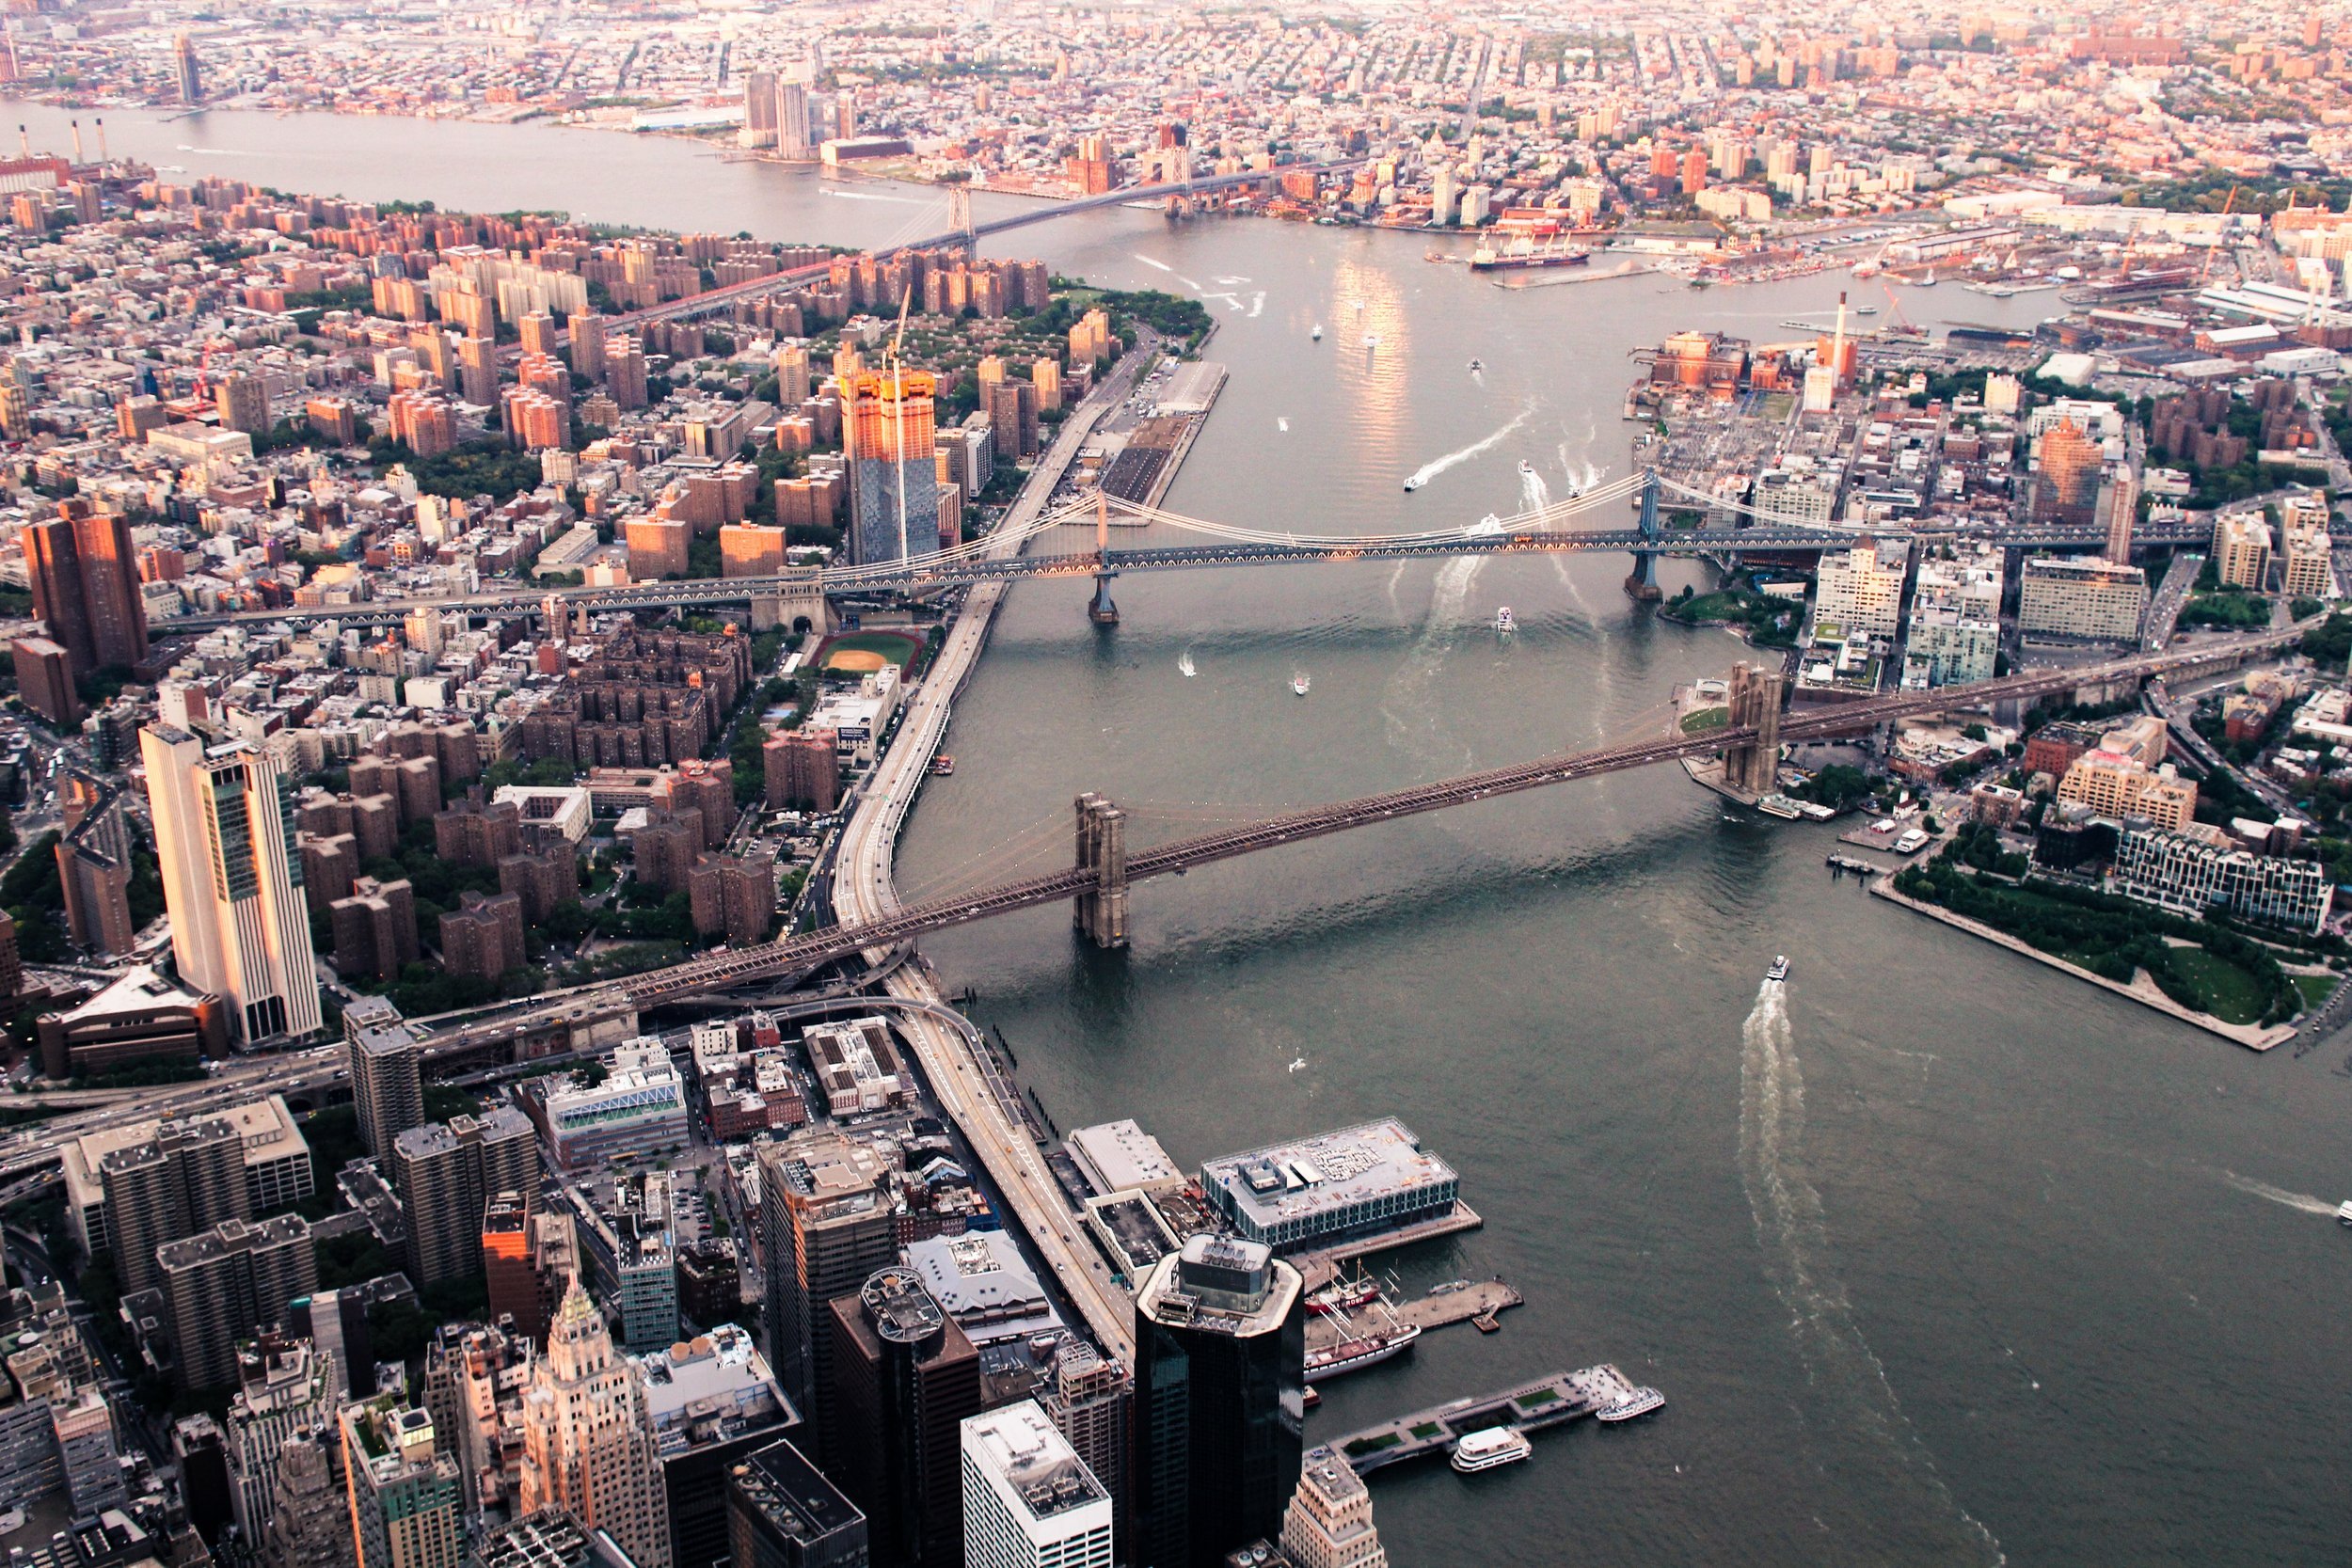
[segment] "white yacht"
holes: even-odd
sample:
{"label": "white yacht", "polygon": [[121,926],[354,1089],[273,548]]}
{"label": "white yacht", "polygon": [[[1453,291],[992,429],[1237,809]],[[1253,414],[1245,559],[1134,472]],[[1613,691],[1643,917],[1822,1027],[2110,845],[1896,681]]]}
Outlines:
{"label": "white yacht", "polygon": [[1524,1434],[1510,1427],[1486,1428],[1468,1434],[1456,1443],[1451,1458],[1452,1467],[1463,1474],[1476,1473],[1528,1459],[1532,1454],[1532,1443]]}
{"label": "white yacht", "polygon": [[1295,675],[1292,686],[1295,694],[1303,698],[1309,694],[1311,684],[1309,676],[1302,673]]}
{"label": "white yacht", "polygon": [[2340,1222],[2347,1226],[2352,1226],[2352,1200],[2348,1200],[2340,1206],[2336,1213]]}
{"label": "white yacht", "polygon": [[1500,606],[1497,611],[1495,628],[1499,634],[1508,635],[1516,632],[1516,622],[1513,610],[1509,606]]}
{"label": "white yacht", "polygon": [[1790,967],[1789,961],[1786,956],[1777,956],[1768,970],[1766,979],[1772,981],[1784,981],[1788,978]]}

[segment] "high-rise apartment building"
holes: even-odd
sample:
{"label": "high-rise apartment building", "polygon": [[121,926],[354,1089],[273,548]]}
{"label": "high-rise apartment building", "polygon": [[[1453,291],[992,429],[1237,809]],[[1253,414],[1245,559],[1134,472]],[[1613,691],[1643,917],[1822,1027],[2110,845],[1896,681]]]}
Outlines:
{"label": "high-rise apartment building", "polygon": [[425,1410],[409,1406],[398,1393],[384,1393],[342,1410],[340,1418],[349,1512],[358,1568],[463,1568],[466,1534],[458,1465]]}
{"label": "high-rise apartment building", "polygon": [[856,1293],[873,1272],[896,1260],[898,1248],[884,1167],[874,1151],[828,1129],[804,1129],[781,1142],[759,1145],[762,1252],[766,1273],[766,1327],[770,1363],[787,1397],[797,1409],[813,1417],[820,1446],[832,1423],[827,1406],[833,1340],[823,1325],[829,1302]]}
{"label": "high-rise apartment building", "polygon": [[1136,1405],[1130,1481],[1136,1530],[1128,1553],[1138,1568],[1215,1568],[1226,1552],[1275,1535],[1301,1469],[1305,1327],[1302,1280],[1296,1270],[1261,1243],[1200,1234],[1152,1266],[1136,1299]]}
{"label": "high-rise apartment building", "polygon": [[255,1211],[244,1169],[244,1142],[239,1129],[227,1118],[163,1124],[151,1138],[111,1149],[99,1160],[95,1174],[103,1190],[105,1232],[112,1248],[118,1279],[125,1294],[151,1288],[160,1280],[155,1260],[158,1248],[228,1221],[249,1219]]}
{"label": "high-rise apartment building", "polygon": [[778,87],[777,132],[779,151],[786,160],[805,161],[812,157],[811,105],[807,83],[794,75],[787,75]]}
{"label": "high-rise apartment building", "polygon": [[191,36],[183,31],[174,36],[173,54],[175,76],[180,103],[192,105],[201,103],[203,94],[198,55]]}
{"label": "high-rise apartment building", "polygon": [[407,1214],[409,1273],[421,1291],[446,1281],[477,1276],[482,1273],[481,1231],[491,1196],[507,1192],[536,1194],[540,1182],[540,1158],[532,1124],[517,1109],[501,1104],[476,1116],[466,1115],[404,1131],[392,1141],[394,1180]]}
{"label": "high-rise apartment building", "polygon": [[858,562],[896,560],[924,552],[935,534],[938,505],[933,401],[936,381],[929,372],[897,371],[886,372],[862,372],[850,377],[844,431],[850,471],[852,560]]}
{"label": "high-rise apartment building", "polygon": [[1298,1568],[1387,1568],[1387,1558],[1375,1525],[1369,1490],[1348,1463],[1328,1447],[1318,1447],[1305,1455],[1300,1481],[1286,1510],[1279,1543],[1284,1555]]}
{"label": "high-rise apartment building", "polygon": [[237,1343],[262,1327],[280,1322],[293,1301],[309,1295],[317,1285],[316,1259],[308,1223],[299,1214],[282,1214],[255,1223],[231,1218],[202,1233],[160,1246],[154,1259],[173,1345],[175,1383],[184,1391],[233,1386],[238,1373]]}
{"label": "high-rise apartment building", "polygon": [[20,534],[36,613],[46,625],[52,640],[66,649],[77,676],[103,667],[135,665],[146,657],[148,628],[127,518],[92,513],[84,500],[62,501],[59,516],[27,526]]}
{"label": "high-rise apartment building", "polygon": [[2137,641],[2149,600],[2144,568],[2118,566],[2098,557],[2065,558],[2033,557],[2022,562],[2018,629],[2027,641],[2042,639],[2128,642]]}
{"label": "high-rise apartment building", "polygon": [[2266,592],[2274,542],[2268,522],[2258,510],[2220,514],[2217,517],[2212,549],[2215,568],[2222,584]]}
{"label": "high-rise apartment building", "polygon": [[215,388],[215,404],[219,428],[252,435],[265,434],[270,427],[270,410],[267,388],[261,378],[241,372],[231,372],[221,380]]}
{"label": "high-rise apartment building", "polygon": [[2036,518],[2088,526],[2094,521],[2104,458],[2103,444],[2100,438],[2070,419],[2059,420],[2042,433],[2036,466],[2037,480],[2032,510]]}
{"label": "high-rise apartment building", "polygon": [[562,1507],[587,1528],[606,1531],[640,1568],[671,1568],[669,1531],[660,1451],[647,1417],[642,1386],[628,1362],[616,1356],[603,1319],[575,1277],[560,1306],[521,1401],[523,1445],[519,1508],[526,1513],[548,1507]]}
{"label": "high-rise apartment building", "polygon": [[543,1346],[564,1292],[583,1265],[573,1218],[561,1211],[535,1210],[529,1196],[512,1191],[492,1195],[483,1225],[483,1244],[490,1320],[512,1318],[516,1332]]}
{"label": "high-rise apartment building", "polygon": [[778,102],[776,74],[769,70],[745,72],[743,79],[744,119],[739,144],[748,148],[772,147],[777,139],[777,119]]}
{"label": "high-rise apartment building", "polygon": [[25,637],[12,643],[13,663],[20,696],[25,706],[48,721],[52,727],[63,732],[78,729],[84,712],[76,691],[72,657],[61,643],[47,637]]}
{"label": "high-rise apartment building", "polygon": [[856,1294],[828,1303],[833,1351],[832,1435],[827,1439],[827,1466],[867,1516],[874,1568],[918,1568],[965,1561],[961,1472],[962,1422],[983,1409],[978,1352],[909,1267],[894,1265],[874,1273]]}
{"label": "high-rise apartment building", "polygon": [[1115,1537],[1123,1541],[1130,1527],[1130,1492],[1128,1473],[1133,1439],[1134,1385],[1127,1369],[1074,1338],[1067,1338],[1057,1353],[1052,1382],[1038,1396],[1041,1409],[1111,1497]]}
{"label": "high-rise apartment building", "polygon": [[307,1035],[320,1028],[319,983],[293,842],[290,799],[272,753],[242,741],[210,749],[187,732],[158,722],[141,731],[141,749],[175,958],[183,982],[227,998],[236,1038],[244,1042]]}
{"label": "high-rise apartment building", "polygon": [[373,1154],[388,1156],[398,1133],[424,1124],[419,1041],[406,1029],[396,1026],[358,1028],[347,1041],[349,1079],[361,1143]]}
{"label": "high-rise apartment building", "polygon": [[1110,1568],[1113,1561],[1113,1505],[1108,1493],[1035,1402],[1025,1400],[961,1422],[961,1481],[966,1568]]}
{"label": "high-rise apartment building", "polygon": [[1908,554],[1906,541],[1864,541],[1846,551],[1823,551],[1818,570],[1814,616],[1817,626],[1836,626],[1848,635],[1892,636],[1897,630]]}
{"label": "high-rise apartment building", "polygon": [[868,1528],[865,1515],[788,1441],[779,1440],[746,1456],[730,1468],[727,1483],[730,1560],[734,1568],[866,1568],[869,1561]]}

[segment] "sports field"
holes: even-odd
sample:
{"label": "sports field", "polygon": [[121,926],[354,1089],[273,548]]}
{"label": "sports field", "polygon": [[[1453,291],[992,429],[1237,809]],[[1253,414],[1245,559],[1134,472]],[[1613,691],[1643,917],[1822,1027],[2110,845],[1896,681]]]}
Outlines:
{"label": "sports field", "polygon": [[816,661],[818,670],[853,673],[872,673],[891,662],[906,668],[920,652],[920,642],[908,633],[877,630],[848,633],[830,638],[819,650]]}

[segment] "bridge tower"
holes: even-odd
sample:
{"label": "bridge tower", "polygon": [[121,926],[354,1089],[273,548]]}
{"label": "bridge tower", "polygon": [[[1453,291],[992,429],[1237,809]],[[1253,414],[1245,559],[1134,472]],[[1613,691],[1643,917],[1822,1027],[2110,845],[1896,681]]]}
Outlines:
{"label": "bridge tower", "polygon": [[751,594],[752,627],[756,631],[781,627],[788,631],[799,630],[803,621],[810,637],[820,640],[834,629],[833,617],[818,568],[807,567],[785,571],[771,586],[755,590]]}
{"label": "bridge tower", "polygon": [[1094,574],[1094,591],[1088,611],[1089,620],[1098,626],[1116,626],[1120,621],[1120,614],[1110,594],[1110,582],[1117,573],[1111,569],[1108,548],[1107,498],[1097,485],[1097,568]]}
{"label": "bridge tower", "polygon": [[[1644,547],[1633,552],[1633,569],[1625,581],[1625,591],[1631,599],[1644,602],[1656,602],[1663,597],[1657,577],[1657,551]],[[1654,543],[1661,539],[1661,530],[1658,508],[1660,485],[1656,469],[1645,469],[1640,503],[1639,531],[1645,542]]]}
{"label": "bridge tower", "polygon": [[1073,927],[1090,944],[1104,949],[1127,947],[1127,872],[1123,813],[1108,800],[1091,791],[1075,799],[1075,866],[1080,873],[1091,873],[1091,886],[1073,899]]}
{"label": "bridge tower", "polygon": [[1728,721],[1734,729],[1754,731],[1756,740],[1724,749],[1724,784],[1754,797],[1776,791],[1780,743],[1779,731],[1786,678],[1782,671],[1742,662],[1734,665],[1728,685]]}
{"label": "bridge tower", "polygon": [[959,182],[948,186],[950,230],[960,237],[960,242],[967,256],[976,252],[977,239],[972,213],[971,195],[968,182]]}

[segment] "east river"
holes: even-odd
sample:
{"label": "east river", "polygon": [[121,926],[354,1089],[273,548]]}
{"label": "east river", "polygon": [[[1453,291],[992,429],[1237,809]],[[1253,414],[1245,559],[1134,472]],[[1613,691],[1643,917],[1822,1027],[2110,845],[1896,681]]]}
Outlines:
{"label": "east river", "polygon": [[[1528,1296],[1497,1336],[1441,1330],[1397,1362],[1330,1384],[1310,1436],[1605,1359],[1667,1393],[1668,1409],[1641,1424],[1546,1434],[1530,1465],[1468,1480],[1434,1465],[1375,1482],[1376,1520],[1399,1564],[2289,1563],[2342,1560],[2352,1528],[2344,1439],[2352,1404],[2352,1241],[2328,1215],[2352,1188],[2346,1045],[2258,1056],[1868,897],[1823,871],[1826,830],[1762,824],[1661,769],[1541,792],[1267,853],[1136,889],[1132,952],[1082,952],[1057,909],[994,921],[926,942],[949,986],[971,986],[1059,1127],[1132,1115],[1182,1162],[1394,1113],[1457,1169],[1485,1229],[1395,1259],[1406,1289],[1500,1273]],[[1724,671],[1743,650],[1725,634],[1661,625],[1622,597],[1623,559],[1573,557],[1229,571],[1122,578],[1120,627],[1098,636],[1075,582],[1016,589],[950,734],[957,773],[930,784],[903,840],[899,885],[912,895],[1060,861],[1074,794],[1098,789],[1135,812],[1137,842],[1623,736],[1651,723],[1675,681]],[[1840,275],[1700,293],[1654,277],[1508,292],[1423,257],[1424,237],[1110,210],[994,242],[1094,281],[1208,295],[1231,383],[1167,503],[1179,512],[1253,527],[1368,533],[1464,522],[1625,467],[1627,353],[1684,326],[1784,339],[1779,321],[1832,304]],[[108,113],[113,151],[283,188],[859,245],[938,230],[944,203],[902,186],[837,186],[675,142],[541,128],[219,113],[179,120]],[[1921,319],[2028,321],[2058,307],[2047,293],[1997,302],[1947,287],[1902,296]],[[15,104],[39,148],[66,149],[62,112]],[[1785,951],[1795,970],[1782,1001],[1758,990],[1764,965]]]}

